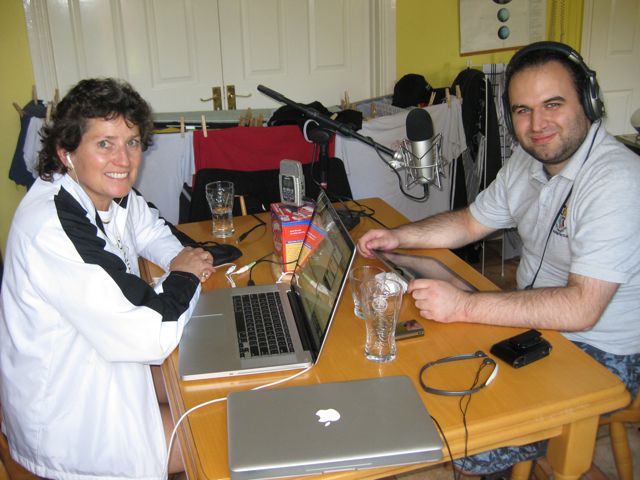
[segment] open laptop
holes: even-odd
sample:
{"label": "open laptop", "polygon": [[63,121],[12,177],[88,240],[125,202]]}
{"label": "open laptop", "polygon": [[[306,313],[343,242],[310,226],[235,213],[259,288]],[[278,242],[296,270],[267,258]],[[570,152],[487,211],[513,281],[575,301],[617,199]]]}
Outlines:
{"label": "open laptop", "polygon": [[251,390],[232,393],[228,396],[227,415],[229,463],[232,480],[259,479],[325,473],[335,471],[359,469],[434,461],[442,458],[442,443],[432,420],[408,376],[394,376],[344,382],[318,384],[266,390]]}
{"label": "open laptop", "polygon": [[[325,193],[320,191],[291,284],[279,284],[207,291],[202,293],[191,319],[186,326],[179,347],[179,370],[182,380],[193,380],[244,374],[304,368],[314,363],[319,357],[340,299],[355,252],[355,245]],[[283,318],[263,319],[264,311],[269,315]],[[259,340],[259,335],[264,335],[267,339]]]}

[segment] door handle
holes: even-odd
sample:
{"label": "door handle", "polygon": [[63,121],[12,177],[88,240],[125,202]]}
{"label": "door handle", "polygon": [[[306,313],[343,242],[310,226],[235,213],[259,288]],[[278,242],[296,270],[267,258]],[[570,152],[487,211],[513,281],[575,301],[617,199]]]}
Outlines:
{"label": "door handle", "polygon": [[213,109],[214,111],[218,110],[222,110],[222,91],[220,86],[213,86],[212,89],[212,96],[209,98],[200,98],[200,101],[203,102],[213,101]]}
{"label": "door handle", "polygon": [[236,98],[248,98],[252,96],[252,93],[244,94],[236,94],[234,85],[229,85],[226,87],[227,93],[227,105],[229,110],[236,110]]}

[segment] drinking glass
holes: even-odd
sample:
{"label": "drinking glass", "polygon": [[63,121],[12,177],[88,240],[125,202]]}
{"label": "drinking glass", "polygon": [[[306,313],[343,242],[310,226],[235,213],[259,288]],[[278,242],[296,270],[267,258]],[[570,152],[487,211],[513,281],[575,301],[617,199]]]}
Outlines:
{"label": "drinking glass", "polygon": [[365,318],[364,312],[361,306],[361,288],[364,283],[370,279],[374,278],[375,275],[385,272],[380,267],[368,265],[356,267],[351,269],[349,273],[349,282],[354,305],[354,313],[358,318],[363,319]]}
{"label": "drinking glass", "polygon": [[234,231],[233,216],[234,186],[233,182],[225,181],[216,181],[207,184],[205,187],[206,196],[212,215],[212,234],[218,238],[224,238],[233,235]]}
{"label": "drinking glass", "polygon": [[362,304],[364,308],[366,333],[365,346],[365,355],[368,360],[379,362],[388,362],[394,360],[396,356],[395,330],[402,302],[403,294],[402,285],[397,280],[372,278],[362,285]]}

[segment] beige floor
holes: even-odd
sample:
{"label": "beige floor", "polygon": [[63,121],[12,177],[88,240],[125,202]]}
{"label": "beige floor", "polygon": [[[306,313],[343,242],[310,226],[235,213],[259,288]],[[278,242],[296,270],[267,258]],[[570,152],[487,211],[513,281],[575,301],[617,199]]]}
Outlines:
{"label": "beige floor", "polygon": [[[497,285],[504,289],[515,289],[515,276],[518,260],[514,259],[505,261],[503,266],[501,262],[499,245],[492,244],[488,246],[485,258],[485,265],[484,274]],[[599,430],[594,457],[593,468],[587,475],[583,476],[583,480],[613,480],[618,479],[611,450],[607,427],[603,427]],[[450,467],[439,466],[395,477],[398,480],[453,480],[453,473]],[[634,479],[640,479],[640,431],[638,425],[628,426],[628,436],[633,457]],[[463,480],[473,480],[480,477],[462,477]],[[479,263],[474,265],[480,272],[481,268]]]}

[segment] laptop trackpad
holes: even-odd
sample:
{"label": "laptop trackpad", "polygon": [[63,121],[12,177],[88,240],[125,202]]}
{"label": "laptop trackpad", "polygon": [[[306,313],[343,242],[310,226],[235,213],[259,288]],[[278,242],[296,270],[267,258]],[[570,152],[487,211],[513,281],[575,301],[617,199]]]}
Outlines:
{"label": "laptop trackpad", "polygon": [[181,379],[197,380],[199,378],[210,378],[212,372],[225,371],[233,371],[240,368],[240,359],[238,351],[238,340],[232,311],[227,314],[212,314],[192,317],[185,328],[179,347],[179,366]]}

